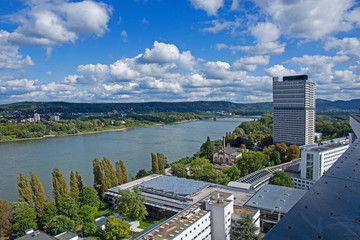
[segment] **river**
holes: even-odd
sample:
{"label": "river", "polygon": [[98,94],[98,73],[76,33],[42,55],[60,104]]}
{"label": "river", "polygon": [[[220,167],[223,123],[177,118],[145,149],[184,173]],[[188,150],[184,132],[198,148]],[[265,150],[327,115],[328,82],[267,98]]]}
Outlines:
{"label": "river", "polygon": [[58,167],[69,183],[70,171],[79,171],[85,185],[93,185],[92,160],[96,157],[100,159],[107,157],[113,164],[120,159],[125,163],[129,178],[137,173],[139,169],[151,170],[151,152],[165,154],[169,163],[187,156],[191,156],[198,151],[202,143],[206,141],[207,135],[213,140],[222,138],[226,132],[232,131],[243,121],[253,120],[246,118],[221,118],[216,121],[210,120],[205,120],[174,124],[129,129],[121,131],[104,132],[82,135],[47,138],[36,140],[0,143],[0,198],[6,199],[10,201],[17,201],[18,196],[16,179],[20,171],[29,177],[29,171],[36,172],[44,186],[47,196],[52,200],[52,184],[51,173],[53,168]]}

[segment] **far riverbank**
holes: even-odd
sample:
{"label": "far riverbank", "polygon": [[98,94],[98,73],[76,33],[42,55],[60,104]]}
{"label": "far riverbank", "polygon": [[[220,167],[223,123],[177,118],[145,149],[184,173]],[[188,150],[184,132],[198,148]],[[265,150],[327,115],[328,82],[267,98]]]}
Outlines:
{"label": "far riverbank", "polygon": [[1,143],[14,142],[22,141],[39,140],[49,138],[59,137],[74,136],[80,135],[91,134],[106,132],[111,132],[122,131],[126,130],[131,129],[146,127],[158,126],[174,124],[186,123],[188,122],[199,121],[199,119],[192,119],[190,120],[186,120],[178,121],[170,123],[161,123],[147,124],[131,127],[124,127],[120,128],[106,129],[94,131],[88,131],[84,132],[78,131],[77,133],[73,134],[63,134],[53,135],[55,134],[45,135],[41,137],[28,138],[24,138],[8,139],[7,138],[3,139],[0,140],[0,145]]}

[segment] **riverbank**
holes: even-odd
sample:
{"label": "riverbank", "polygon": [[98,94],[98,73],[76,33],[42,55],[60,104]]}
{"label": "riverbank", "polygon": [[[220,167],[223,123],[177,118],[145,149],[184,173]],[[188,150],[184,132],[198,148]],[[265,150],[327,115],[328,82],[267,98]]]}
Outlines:
{"label": "riverbank", "polygon": [[39,140],[49,138],[58,137],[75,136],[79,135],[92,134],[106,132],[113,132],[126,130],[131,129],[146,127],[159,126],[163,125],[178,124],[196,121],[199,121],[199,119],[192,119],[190,120],[184,120],[171,123],[158,123],[145,125],[130,127],[126,127],[110,129],[107,129],[95,131],[78,132],[74,134],[63,134],[55,135],[53,134],[47,135],[42,136],[44,137],[27,138],[6,139],[5,140],[1,139],[0,144],[3,143],[13,142],[22,141]]}

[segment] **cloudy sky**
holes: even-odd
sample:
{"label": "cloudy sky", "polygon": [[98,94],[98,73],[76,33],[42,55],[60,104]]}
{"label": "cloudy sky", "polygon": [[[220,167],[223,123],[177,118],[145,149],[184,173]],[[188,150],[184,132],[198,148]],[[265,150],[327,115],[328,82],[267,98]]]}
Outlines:
{"label": "cloudy sky", "polygon": [[317,85],[317,98],[333,100],[347,100],[360,97],[360,2],[356,0],[246,0],[124,0],[90,1],[40,0],[9,0],[0,2],[0,104],[23,101],[117,102],[222,100],[237,102],[255,102],[272,101],[272,76],[307,74]]}

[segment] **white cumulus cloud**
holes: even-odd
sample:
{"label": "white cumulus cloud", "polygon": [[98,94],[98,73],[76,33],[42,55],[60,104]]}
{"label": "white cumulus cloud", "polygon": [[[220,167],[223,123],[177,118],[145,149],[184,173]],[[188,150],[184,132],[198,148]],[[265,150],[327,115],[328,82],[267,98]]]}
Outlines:
{"label": "white cumulus cloud", "polygon": [[190,0],[190,1],[192,5],[195,9],[200,9],[206,11],[209,16],[211,15],[215,15],[216,17],[218,9],[220,9],[224,4],[224,0]]}

